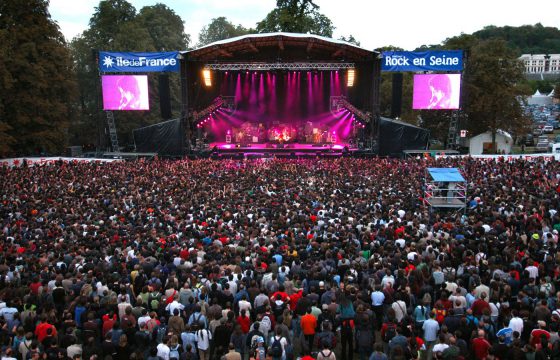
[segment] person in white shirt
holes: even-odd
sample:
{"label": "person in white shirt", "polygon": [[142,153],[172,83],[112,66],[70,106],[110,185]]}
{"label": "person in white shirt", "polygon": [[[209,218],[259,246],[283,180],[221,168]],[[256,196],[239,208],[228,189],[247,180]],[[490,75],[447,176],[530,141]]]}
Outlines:
{"label": "person in white shirt", "polygon": [[126,296],[122,295],[119,298],[119,304],[117,305],[119,318],[120,319],[125,315],[125,311],[127,309],[125,308],[132,307],[130,303],[127,300]]}
{"label": "person in white shirt", "polygon": [[450,346],[447,344],[446,343],[446,338],[444,334],[440,334],[439,337],[439,342],[433,346],[432,352],[433,354],[440,353],[444,353],[442,352]]}
{"label": "person in white shirt", "polygon": [[400,323],[407,313],[407,309],[406,304],[404,301],[399,299],[392,303],[391,307],[394,311],[396,320]]}
{"label": "person in white shirt", "polygon": [[157,356],[164,360],[169,360],[170,349],[169,347],[166,343],[162,343],[157,346]]}
{"label": "person in white shirt", "polygon": [[227,282],[229,286],[229,289],[232,295],[235,296],[237,292],[238,287],[236,279],[237,279],[237,275],[230,275],[229,277],[229,281]]}
{"label": "person in white shirt", "polygon": [[150,320],[151,318],[149,315],[147,310],[143,308],[142,312],[142,316],[139,317],[137,322],[139,327],[140,328]]}
{"label": "person in white shirt", "polygon": [[538,272],[539,272],[537,267],[533,264],[532,264],[528,266],[524,269],[529,272],[529,277],[535,279],[538,277]]}
{"label": "person in white shirt", "polygon": [[199,358],[199,360],[208,360],[209,358],[209,350],[210,342],[212,339],[212,335],[210,331],[206,329],[201,329],[197,331],[196,332],[197,343]]}
{"label": "person in white shirt", "polygon": [[180,312],[184,310],[185,306],[178,302],[177,299],[177,295],[176,295],[172,302],[167,305],[165,309],[165,310],[169,312],[170,315],[173,315],[175,309],[178,309]]}
{"label": "person in white shirt", "polygon": [[478,300],[479,299],[481,298],[481,294],[489,294],[490,292],[490,288],[487,286],[481,283],[474,289],[474,294]]}
{"label": "person in white shirt", "polygon": [[458,284],[452,281],[446,281],[445,284],[445,288],[448,292],[452,294],[457,290],[458,286]]}
{"label": "person in white shirt", "polygon": [[509,323],[508,327],[512,329],[513,331],[517,331],[521,334],[523,330],[523,321],[518,315],[518,313],[516,309],[512,310],[512,317]]}
{"label": "person in white shirt", "polygon": [[455,294],[449,296],[448,300],[452,302],[453,306],[453,308],[466,308],[467,306],[467,301],[465,297],[466,296],[461,295],[461,294],[460,290],[456,290]]}
{"label": "person in white shirt", "polygon": [[389,269],[386,270],[386,275],[384,275],[381,282],[382,288],[386,288],[389,283],[391,284],[391,287],[394,286],[395,280],[394,276],[392,275]]}
{"label": "person in white shirt", "polygon": [[[270,343],[270,347],[276,341],[280,342],[280,343],[282,350],[282,359],[284,359],[286,355],[285,348],[288,344],[288,342],[286,338],[280,335],[276,335],[271,338]],[[276,334],[280,334],[281,333],[281,329],[279,325],[278,324],[275,328],[275,332]]]}
{"label": "person in white shirt", "polygon": [[405,247],[406,243],[405,239],[401,238],[399,238],[395,240],[396,245],[400,247],[399,248],[403,249]]}
{"label": "person in white shirt", "polygon": [[12,307],[12,306],[9,305],[1,309],[0,310],[0,316],[4,316],[3,317],[7,322],[11,322],[13,320],[14,316],[14,314],[18,312],[17,308]]}
{"label": "person in white shirt", "polygon": [[250,311],[252,307],[251,303],[248,301],[247,300],[245,295],[242,295],[242,297],[240,301],[238,302],[239,312],[240,312],[243,310],[247,311],[245,312],[250,312]]}

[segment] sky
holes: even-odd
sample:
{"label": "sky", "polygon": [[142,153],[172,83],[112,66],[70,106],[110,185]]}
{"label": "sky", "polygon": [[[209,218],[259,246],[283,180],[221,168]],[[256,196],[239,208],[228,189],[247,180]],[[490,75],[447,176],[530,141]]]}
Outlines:
{"label": "sky", "polygon": [[[507,25],[514,26],[541,24],[556,27],[560,26],[560,7],[556,0],[545,0],[532,4],[515,0],[472,0],[468,1],[446,0],[433,0],[429,1],[407,0],[394,1],[386,0],[314,0],[320,7],[319,11],[331,19],[335,25],[334,38],[352,35],[360,42],[362,47],[371,50],[383,46],[393,45],[410,51],[422,45],[439,44],[447,38],[479,30],[488,25],[503,26]],[[197,43],[199,33],[202,27],[210,23],[213,18],[224,16],[232,23],[252,27],[276,6],[276,0],[128,0],[137,10],[160,2],[164,3],[183,19],[185,26],[185,32],[191,36],[191,46]],[[68,41],[87,29],[89,21],[100,0],[50,0],[49,10],[53,19],[57,22]]]}

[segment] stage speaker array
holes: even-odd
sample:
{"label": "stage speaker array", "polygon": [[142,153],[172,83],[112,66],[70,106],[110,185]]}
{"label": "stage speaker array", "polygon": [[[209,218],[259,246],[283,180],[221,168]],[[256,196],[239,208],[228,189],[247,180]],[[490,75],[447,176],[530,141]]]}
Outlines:
{"label": "stage speaker array", "polygon": [[392,74],[392,90],[391,113],[391,118],[395,119],[396,118],[401,116],[402,110],[402,97],[403,77],[402,73],[397,72]]}
{"label": "stage speaker array", "polygon": [[160,105],[161,115],[164,120],[171,119],[172,115],[171,109],[170,90],[169,78],[167,74],[159,74],[159,89]]}

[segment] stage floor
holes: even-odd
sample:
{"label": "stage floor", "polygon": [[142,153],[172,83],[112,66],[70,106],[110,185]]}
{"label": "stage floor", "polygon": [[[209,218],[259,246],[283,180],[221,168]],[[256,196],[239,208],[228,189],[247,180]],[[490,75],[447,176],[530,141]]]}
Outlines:
{"label": "stage floor", "polygon": [[326,144],[291,143],[282,144],[272,143],[258,143],[240,144],[216,142],[210,144],[209,147],[212,148],[216,147],[219,150],[248,150],[252,151],[275,150],[319,151],[329,150],[343,151],[346,146],[349,151],[358,149],[351,148],[349,144],[344,143]]}
{"label": "stage floor", "polygon": [[321,155],[340,156],[346,153],[350,154],[358,150],[358,149],[345,143],[327,144],[287,143],[289,144],[265,143],[258,143],[240,144],[216,142],[210,144],[208,149],[222,155],[231,155],[242,154],[252,156],[265,156],[269,155],[278,156],[314,156]]}

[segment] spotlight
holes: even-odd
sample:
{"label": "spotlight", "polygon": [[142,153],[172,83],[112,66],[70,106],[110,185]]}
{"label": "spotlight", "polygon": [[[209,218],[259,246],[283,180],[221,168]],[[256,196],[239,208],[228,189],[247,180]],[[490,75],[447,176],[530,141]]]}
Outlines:
{"label": "spotlight", "polygon": [[203,69],[203,75],[204,83],[206,87],[211,87],[212,85],[211,73],[210,69]]}
{"label": "spotlight", "polygon": [[347,85],[348,87],[352,87],[354,84],[355,73],[355,69],[351,68],[347,70]]}

